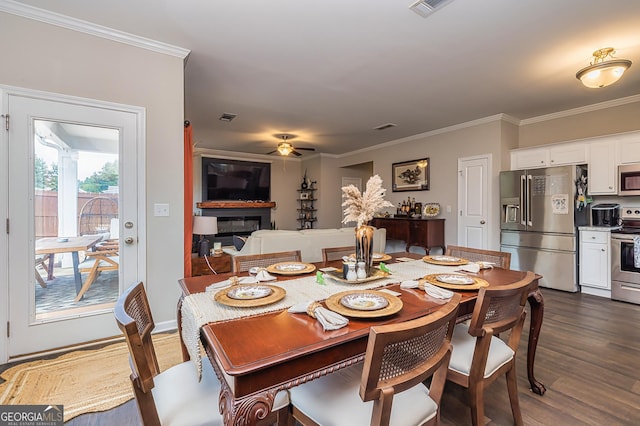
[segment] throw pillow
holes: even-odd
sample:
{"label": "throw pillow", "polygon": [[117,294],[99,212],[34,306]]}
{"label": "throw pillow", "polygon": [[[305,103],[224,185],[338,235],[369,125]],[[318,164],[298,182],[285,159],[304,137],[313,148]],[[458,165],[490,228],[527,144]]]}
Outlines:
{"label": "throw pillow", "polygon": [[236,250],[239,251],[242,249],[247,239],[247,237],[243,237],[235,235],[233,235],[233,244]]}

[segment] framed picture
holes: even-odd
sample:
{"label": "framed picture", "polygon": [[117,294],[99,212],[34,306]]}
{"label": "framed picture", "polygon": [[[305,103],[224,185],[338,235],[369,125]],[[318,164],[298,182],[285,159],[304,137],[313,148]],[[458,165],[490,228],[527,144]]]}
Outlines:
{"label": "framed picture", "polygon": [[310,193],[308,192],[301,192],[300,195],[300,199],[302,200],[306,200],[310,199]]}
{"label": "framed picture", "polygon": [[429,190],[429,173],[430,167],[429,158],[423,158],[417,160],[395,163],[392,164],[392,192]]}

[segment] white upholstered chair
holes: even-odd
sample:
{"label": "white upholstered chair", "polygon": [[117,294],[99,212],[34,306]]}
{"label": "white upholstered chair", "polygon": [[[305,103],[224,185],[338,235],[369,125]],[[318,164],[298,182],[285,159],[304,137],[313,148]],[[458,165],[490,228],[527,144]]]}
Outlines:
{"label": "white upholstered chair", "polygon": [[[371,327],[364,362],[334,372],[290,389],[290,395],[293,418],[304,425],[314,424],[327,426],[406,425],[439,424],[439,405],[443,390],[451,350],[450,341],[461,296],[457,294],[447,304],[432,314],[401,323]],[[430,389],[422,383],[432,376]]]}
{"label": "white upholstered chair", "polygon": [[[534,272],[528,272],[522,280],[510,285],[480,289],[470,322],[456,325],[452,340],[453,349],[447,379],[468,389],[472,421],[473,425],[484,425],[484,388],[501,376],[506,375],[507,385],[512,413],[516,425],[523,425],[519,404],[515,366],[516,352],[519,344],[525,316],[524,309],[530,286],[535,278]],[[508,340],[504,340],[497,336],[502,333],[508,334]]]}
{"label": "white upholstered chair", "polygon": [[[221,386],[207,357],[202,358],[202,378],[199,382],[194,362],[187,361],[160,372],[151,334],[155,326],[144,287],[141,282],[127,289],[119,298],[114,309],[115,318],[126,339],[130,354],[130,364],[132,371],[130,378],[141,417],[145,426],[164,425],[196,426],[203,425],[222,425],[223,421],[218,409],[218,402]],[[276,411],[280,409],[286,423],[289,401],[287,392],[279,392],[275,398],[272,414],[265,419],[265,424],[271,424],[276,421],[277,415]]]}

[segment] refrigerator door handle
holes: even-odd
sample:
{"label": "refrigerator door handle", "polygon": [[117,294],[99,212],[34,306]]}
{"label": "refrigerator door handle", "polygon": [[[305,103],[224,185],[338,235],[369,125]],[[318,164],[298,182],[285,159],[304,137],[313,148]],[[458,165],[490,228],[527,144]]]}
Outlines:
{"label": "refrigerator door handle", "polygon": [[527,189],[527,224],[529,227],[533,226],[532,215],[531,205],[532,189],[532,177],[531,175],[527,175],[527,184],[528,182]]}
{"label": "refrigerator door handle", "polygon": [[520,214],[521,212],[520,223],[521,225],[526,226],[527,204],[527,199],[525,198],[526,190],[526,175],[521,175],[520,178],[521,182],[520,183],[520,201],[521,205]]}

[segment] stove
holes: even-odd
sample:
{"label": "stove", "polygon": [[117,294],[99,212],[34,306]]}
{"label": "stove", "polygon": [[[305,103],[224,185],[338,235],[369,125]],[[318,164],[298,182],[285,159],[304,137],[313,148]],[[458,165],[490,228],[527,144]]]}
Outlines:
{"label": "stove", "polygon": [[635,246],[640,244],[640,206],[625,206],[621,208],[621,229],[611,231],[611,299],[640,304],[640,268],[636,264],[640,266],[640,262],[636,262],[636,254]]}

